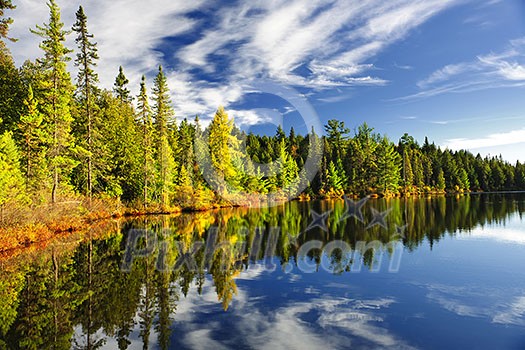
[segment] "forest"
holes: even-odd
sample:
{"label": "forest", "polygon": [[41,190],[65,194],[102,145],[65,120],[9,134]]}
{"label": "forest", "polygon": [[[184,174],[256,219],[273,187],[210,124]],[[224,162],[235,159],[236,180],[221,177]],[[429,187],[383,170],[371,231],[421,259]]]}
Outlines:
{"label": "forest", "polygon": [[[269,200],[264,195],[278,193],[277,198],[292,199],[293,186],[304,185],[300,198],[320,198],[373,195],[385,196],[451,193],[525,190],[525,164],[511,164],[498,157],[484,157],[465,151],[442,149],[426,139],[421,144],[406,133],[397,143],[378,133],[365,123],[352,130],[342,121],[330,119],[322,130],[312,130],[306,135],[296,134],[293,128],[285,131],[279,126],[274,135],[258,135],[240,130],[224,108],[219,107],[208,127],[202,127],[198,116],[177,116],[172,104],[167,78],[161,65],[152,83],[143,76],[139,87],[133,92],[122,66],[117,73],[112,91],[99,87],[97,72],[98,51],[96,42],[88,27],[88,19],[81,6],[76,13],[76,21],[71,29],[64,27],[59,8],[54,0],[49,0],[49,21],[31,29],[32,33],[40,38],[41,57],[17,67],[5,43],[10,39],[8,29],[13,20],[5,13],[15,8],[11,1],[0,1],[0,205],[2,226],[15,224],[23,211],[68,202],[116,201],[127,207],[153,212],[166,212],[182,209],[198,210],[229,204],[228,198],[248,194],[247,203],[254,200]],[[229,187],[219,189],[204,178],[196,150],[205,147],[215,172]],[[319,171],[313,180],[298,179],[307,157],[317,153]],[[74,51],[64,46],[67,35],[74,35],[77,47]],[[271,163],[271,174],[263,173],[254,165]],[[66,66],[72,59],[78,74],[73,78]]]}

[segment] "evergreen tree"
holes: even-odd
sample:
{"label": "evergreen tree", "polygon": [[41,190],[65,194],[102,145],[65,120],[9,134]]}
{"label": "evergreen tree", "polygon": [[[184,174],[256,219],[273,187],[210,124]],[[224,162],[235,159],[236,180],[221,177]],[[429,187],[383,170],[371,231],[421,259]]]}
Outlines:
{"label": "evergreen tree", "polygon": [[461,184],[461,189],[463,189],[467,191],[470,190],[470,182],[468,174],[466,170],[465,169],[461,169],[459,173],[460,180]]}
{"label": "evergreen tree", "polygon": [[13,5],[11,0],[0,0],[0,46],[4,45],[3,44],[2,39],[8,38],[9,40],[15,41],[14,40],[16,39],[9,39],[8,36],[9,25],[13,23],[13,22],[12,18],[8,17],[6,17],[4,11],[7,10],[13,10],[17,7]]}
{"label": "evergreen tree", "polygon": [[87,148],[87,195],[91,198],[93,191],[93,153],[94,149],[93,144],[93,126],[97,124],[94,121],[95,97],[97,90],[95,85],[98,81],[98,76],[94,70],[98,56],[96,44],[92,40],[94,36],[88,32],[87,25],[87,18],[81,5],[76,13],[76,22],[72,28],[78,35],[76,41],[79,51],[76,57],[75,64],[79,69],[77,80],[77,92],[79,97],[81,109],[83,113],[81,120],[85,121],[86,129],[85,133]]}
{"label": "evergreen tree", "polygon": [[168,124],[174,116],[174,112],[172,107],[167,83],[167,79],[160,65],[158,73],[154,81],[153,91],[155,125],[156,131],[156,160],[158,165],[159,177],[159,190],[160,202],[163,206],[167,206],[169,201],[169,197],[173,189],[173,175],[175,167],[175,162],[172,149],[169,143]]}
{"label": "evergreen tree", "polygon": [[113,91],[123,104],[124,103],[128,103],[132,101],[132,97],[131,97],[129,89],[127,87],[129,81],[124,74],[122,66],[119,66],[119,72],[115,79]]}
{"label": "evergreen tree", "polygon": [[214,188],[222,195],[226,194],[227,187],[226,184],[238,175],[233,164],[233,154],[236,142],[232,134],[233,124],[233,120],[229,119],[228,115],[221,105],[216,112],[208,130],[209,135],[208,140],[208,144],[210,155],[211,165],[216,176],[214,179]]}
{"label": "evergreen tree", "polygon": [[390,142],[386,136],[382,138],[377,150],[377,187],[383,194],[396,193],[398,192],[398,188],[400,181],[400,172],[401,158],[395,150],[394,145]]}
{"label": "evergreen tree", "polygon": [[136,112],[131,104],[124,104],[109,91],[102,91],[99,104],[101,112],[100,118],[103,122],[100,126],[100,143],[98,150],[103,167],[99,170],[100,174],[99,186],[101,190],[111,197],[118,197],[127,202],[140,198],[143,193],[143,152],[141,143],[142,131],[140,127],[136,122]]}
{"label": "evergreen tree", "polygon": [[0,115],[2,119],[0,122],[0,133],[10,130],[10,131],[14,131],[19,120],[20,111],[24,110],[24,106],[23,102],[27,94],[27,92],[18,70],[16,68],[12,57],[9,51],[2,41],[0,36]]}
{"label": "evergreen tree", "polygon": [[437,182],[436,187],[439,191],[444,191],[446,186],[444,174],[443,170],[440,168],[438,172]]}
{"label": "evergreen tree", "polygon": [[45,172],[46,174],[43,144],[45,144],[45,135],[42,129],[43,117],[38,108],[38,103],[33,94],[33,90],[30,84],[28,88],[28,95],[24,103],[26,107],[26,112],[20,118],[20,122],[18,126],[22,136],[24,168],[26,179],[26,183],[31,192],[37,190],[41,183],[45,178]]}
{"label": "evergreen tree", "polygon": [[411,154],[410,150],[405,148],[403,152],[403,179],[405,190],[410,192],[412,186],[414,182],[414,174],[412,168]]}
{"label": "evergreen tree", "polygon": [[298,173],[298,169],[297,165],[293,159],[290,155],[286,147],[286,141],[283,137],[279,144],[279,156],[278,163],[279,165],[277,177],[277,185],[287,196],[291,196],[295,194],[297,190],[298,182],[299,178]]}
{"label": "evergreen tree", "polygon": [[336,191],[334,192],[338,193],[344,189],[345,183],[343,176],[342,177],[339,170],[336,166],[333,161],[330,161],[327,171],[327,187],[329,192]]}
{"label": "evergreen tree", "polygon": [[376,150],[378,146],[379,136],[372,131],[374,130],[365,123],[363,125],[359,126],[356,135],[350,142],[348,152],[351,190],[355,193],[363,193],[368,192],[370,185],[376,183],[375,176],[377,173],[377,163]]}
{"label": "evergreen tree", "polygon": [[337,162],[338,159],[342,159],[345,155],[346,144],[345,144],[348,137],[347,135],[350,131],[350,129],[346,127],[343,121],[339,121],[335,119],[331,119],[325,127],[328,142],[332,147],[332,152],[328,154],[330,155],[330,160]]}
{"label": "evergreen tree", "polygon": [[144,74],[141,79],[139,96],[137,96],[138,110],[138,117],[142,124],[142,136],[143,170],[143,203],[146,207],[150,199],[149,198],[149,187],[154,176],[154,169],[153,148],[152,144],[153,136],[153,126],[151,118],[151,110],[149,106],[146,84],[146,79]]}
{"label": "evergreen tree", "polygon": [[44,52],[44,57],[38,61],[44,74],[44,81],[42,82],[43,100],[40,105],[44,114],[50,141],[48,148],[47,157],[52,180],[51,201],[55,204],[60,180],[67,181],[67,175],[76,163],[71,157],[71,150],[73,146],[73,142],[70,131],[72,119],[70,109],[73,88],[69,74],[66,70],[66,63],[71,59],[67,56],[71,51],[64,46],[65,38],[68,32],[64,30],[60,17],[60,9],[54,0],[50,0],[48,4],[50,11],[49,23],[37,27],[37,30],[30,30],[43,39],[40,47]]}
{"label": "evergreen tree", "polygon": [[24,184],[23,176],[20,170],[20,160],[18,150],[14,141],[11,133],[7,132],[0,136],[0,224],[3,224],[4,218],[4,211],[7,206],[11,206],[15,207],[16,205],[26,201],[26,197],[24,189],[25,185]]}

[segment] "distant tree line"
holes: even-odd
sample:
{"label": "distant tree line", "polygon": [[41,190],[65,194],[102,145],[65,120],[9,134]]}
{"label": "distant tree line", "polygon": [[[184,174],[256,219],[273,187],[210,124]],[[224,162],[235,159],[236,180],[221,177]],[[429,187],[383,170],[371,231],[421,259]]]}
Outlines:
{"label": "distant tree line", "polygon": [[[78,72],[75,84],[65,66],[73,53],[63,44],[70,33],[61,21],[59,8],[54,0],[48,2],[50,13],[49,21],[30,30],[41,39],[42,56],[33,62],[28,60],[18,69],[3,41],[8,39],[8,27],[12,20],[3,13],[14,8],[10,0],[3,0],[0,7],[0,208],[53,203],[72,195],[107,197],[117,198],[131,205],[167,208],[178,206],[186,208],[205,208],[216,204],[229,195],[279,193],[284,197],[290,197],[298,183],[305,184],[304,195],[331,197],[347,194],[361,195],[375,193],[385,195],[408,193],[517,190],[525,190],[525,164],[510,164],[497,157],[483,157],[464,151],[443,150],[426,140],[422,146],[406,133],[397,144],[376,133],[366,124],[359,126],[353,136],[342,121],[329,120],[322,135],[320,130],[311,130],[308,135],[297,135],[292,127],[287,135],[280,126],[274,136],[247,134],[236,127],[223,108],[219,107],[210,125],[202,129],[197,116],[191,123],[185,117],[176,122],[166,75],[160,65],[149,93],[144,75],[137,94],[131,92],[123,68],[119,68],[112,91],[100,88],[96,71],[98,59],[97,44],[88,29],[87,17],[82,8],[78,9],[72,31],[76,36],[77,49],[74,62]],[[320,157],[319,174],[310,182],[305,179],[296,180],[308,156],[317,152]],[[205,178],[198,157],[206,153],[217,176],[211,180]],[[273,162],[270,174],[262,172],[257,164]]]}

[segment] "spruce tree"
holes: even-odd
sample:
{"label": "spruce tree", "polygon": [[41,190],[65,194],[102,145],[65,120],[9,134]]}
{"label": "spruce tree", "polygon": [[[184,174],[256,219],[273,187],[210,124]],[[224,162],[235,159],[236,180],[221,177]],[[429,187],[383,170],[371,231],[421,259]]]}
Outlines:
{"label": "spruce tree", "polygon": [[75,64],[79,69],[77,80],[77,91],[83,116],[81,119],[85,121],[87,130],[85,134],[87,147],[87,195],[91,198],[93,191],[93,153],[94,149],[93,144],[93,126],[97,124],[94,121],[94,115],[96,88],[95,84],[98,82],[98,76],[94,70],[98,58],[96,43],[92,42],[94,36],[88,32],[87,25],[87,17],[84,12],[81,5],[76,13],[76,22],[72,28],[78,35],[76,41],[79,51],[76,57]]}
{"label": "spruce tree", "polygon": [[233,120],[230,119],[222,106],[220,106],[216,112],[208,130],[209,135],[208,139],[208,143],[210,155],[210,159],[214,174],[216,175],[213,180],[213,185],[220,195],[226,194],[227,189],[226,184],[236,176],[236,172],[234,167],[232,154],[234,145],[232,132],[233,126]]}
{"label": "spruce tree", "polygon": [[376,187],[384,194],[389,194],[398,192],[398,188],[400,180],[401,157],[395,150],[394,145],[389,141],[387,137],[383,137],[378,147],[377,154],[378,152],[377,161],[377,174],[376,178],[377,180]]}
{"label": "spruce tree", "polygon": [[4,220],[4,211],[7,206],[11,206],[13,207],[17,204],[28,202],[25,193],[25,188],[23,176],[20,170],[20,159],[18,150],[10,132],[6,132],[0,136],[0,225]]}
{"label": "spruce tree", "polygon": [[149,185],[150,187],[154,171],[153,166],[154,162],[153,155],[153,148],[152,144],[153,138],[153,126],[151,118],[151,110],[149,105],[146,84],[146,79],[144,74],[141,79],[139,95],[137,97],[138,109],[137,111],[139,119],[142,125],[142,142],[143,164],[143,202],[144,206],[147,206],[149,199]]}
{"label": "spruce tree", "polygon": [[10,40],[14,41],[14,39],[9,38],[8,37],[8,35],[9,25],[13,23],[13,19],[9,17],[6,17],[4,11],[7,10],[13,10],[17,7],[13,5],[11,0],[0,0],[0,46],[2,46],[2,39],[3,39],[7,38]]}
{"label": "spruce tree", "polygon": [[132,101],[132,97],[131,97],[129,89],[127,87],[129,81],[126,77],[123,71],[123,67],[119,65],[119,72],[115,79],[114,88],[113,90],[115,94],[120,100],[120,101],[124,103],[128,103]]}
{"label": "spruce tree", "polygon": [[38,189],[39,184],[44,180],[45,172],[45,163],[43,146],[45,143],[45,134],[42,125],[44,118],[43,114],[39,110],[37,101],[33,94],[33,90],[31,85],[28,86],[28,95],[24,103],[26,107],[25,113],[20,116],[20,121],[18,125],[22,138],[22,151],[24,166],[23,166],[26,178],[26,183],[32,192]]}
{"label": "spruce tree", "polygon": [[155,120],[156,138],[156,156],[159,172],[159,191],[161,204],[164,206],[168,205],[169,196],[172,191],[175,162],[171,145],[169,143],[168,124],[172,121],[174,114],[169,94],[169,90],[166,77],[160,65],[158,73],[154,80],[153,93],[153,99],[155,103],[153,108]]}
{"label": "spruce tree", "polygon": [[70,76],[66,69],[66,64],[70,59],[67,55],[72,51],[66,48],[64,44],[68,31],[63,30],[64,25],[60,17],[60,10],[55,0],[51,0],[47,3],[50,10],[49,23],[35,27],[38,29],[31,31],[43,39],[40,46],[44,53],[44,58],[37,60],[43,73],[42,91],[43,99],[40,105],[44,115],[50,141],[48,145],[47,154],[52,181],[51,199],[52,203],[56,202],[60,182],[67,180],[66,176],[76,163],[71,157],[71,150],[73,146],[73,140],[70,132],[72,120],[70,109],[73,89]]}

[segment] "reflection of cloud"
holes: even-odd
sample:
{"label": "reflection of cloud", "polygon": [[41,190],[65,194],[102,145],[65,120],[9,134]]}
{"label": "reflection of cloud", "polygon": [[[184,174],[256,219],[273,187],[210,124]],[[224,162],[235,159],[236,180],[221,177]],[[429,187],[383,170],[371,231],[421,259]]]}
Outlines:
{"label": "reflection of cloud", "polygon": [[[211,281],[207,280],[201,297],[191,292],[187,298],[180,299],[174,318],[178,341],[185,348],[221,348],[220,346],[266,349],[294,349],[345,348],[357,345],[379,349],[394,348],[407,349],[411,348],[382,325],[386,309],[396,301],[391,298],[382,298],[366,300],[360,300],[320,295],[320,291],[310,287],[305,289],[311,293],[301,294],[301,301],[288,300],[282,301],[271,301],[269,310],[267,298],[255,297],[250,296],[242,285],[238,286],[238,293],[227,313],[223,312],[217,300]],[[257,279],[259,275],[255,274],[252,278]],[[223,340],[226,334],[228,340]]]}
{"label": "reflection of cloud", "polygon": [[[434,302],[446,310],[463,317],[471,317],[487,319],[494,323],[522,326],[525,325],[525,296],[509,296],[507,291],[499,289],[487,287],[473,286],[468,287],[437,284],[429,284],[421,286],[428,290],[427,297],[430,301]],[[510,303],[501,303],[501,300],[514,300]]]}
{"label": "reflection of cloud", "polygon": [[485,310],[477,306],[465,305],[465,301],[459,300],[453,297],[440,295],[436,293],[428,293],[427,298],[435,302],[445,309],[459,316],[478,317],[488,316]]}
{"label": "reflection of cloud", "polygon": [[525,231],[517,229],[508,228],[502,229],[487,227],[477,227],[468,233],[457,238],[464,239],[487,239],[505,243],[509,243],[525,245]]}
{"label": "reflection of cloud", "polygon": [[507,310],[498,313],[494,316],[492,320],[494,323],[509,324],[524,326],[525,324],[525,296],[521,296],[516,298],[515,297],[515,301],[509,305]]}

